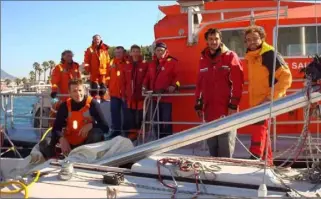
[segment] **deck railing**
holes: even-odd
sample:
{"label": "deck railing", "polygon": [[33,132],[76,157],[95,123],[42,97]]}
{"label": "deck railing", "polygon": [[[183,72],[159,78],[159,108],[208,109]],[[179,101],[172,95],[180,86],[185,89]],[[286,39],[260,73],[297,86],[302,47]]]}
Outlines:
{"label": "deck railing", "polygon": [[[45,131],[42,131],[49,127],[43,127],[43,121],[55,120],[55,118],[43,116],[44,108],[49,108],[44,106],[44,98],[49,98],[49,93],[0,93],[1,107],[4,113],[4,128],[8,128],[8,119],[10,119],[10,124],[11,128],[27,130],[28,129],[39,130],[40,136]],[[151,100],[156,97],[157,98],[156,102],[157,104],[162,97],[170,96],[173,97],[195,97],[193,92],[186,93],[158,94],[154,94],[150,92],[147,92],[142,95],[146,97],[145,98],[143,108],[142,135],[142,140],[144,144],[145,142],[146,128],[149,127],[149,131],[155,134],[154,130],[153,125],[158,125],[157,140],[159,137],[159,124],[171,124],[194,125],[199,125],[205,123],[202,121],[181,121],[163,122],[159,120],[158,106],[156,106],[155,111],[151,108],[156,101]],[[40,102],[39,108],[40,112],[40,116],[14,115],[14,103],[13,99],[17,96],[31,96],[38,97]],[[17,128],[14,124],[14,118],[22,118],[39,119],[39,128]],[[277,137],[285,137],[277,134],[277,125],[282,125],[303,124],[305,121],[278,121],[274,117],[272,121],[273,129],[273,148],[276,152],[276,143]],[[181,90],[191,90],[195,89],[195,85],[185,85],[187,86],[182,86]],[[302,89],[288,89],[287,93],[290,93],[299,91]],[[315,124],[321,123],[320,119],[318,119],[310,122],[310,123]],[[303,82],[303,79],[296,79],[292,82]],[[248,94],[248,91],[244,91],[243,94]],[[65,96],[69,96],[67,95],[58,95],[58,97]],[[89,88],[85,91],[89,94]],[[154,120],[155,116],[158,120]],[[318,127],[318,133],[319,131],[319,124]],[[149,119],[146,119],[148,115]],[[317,135],[319,136],[319,132]]]}
{"label": "deck railing", "polygon": [[[158,103],[162,97],[193,97],[196,95],[192,92],[188,93],[178,93],[154,94],[151,92],[147,92],[142,95],[145,97],[143,109],[144,110],[143,115],[142,135],[142,139],[143,143],[145,142],[146,126],[149,125],[149,130],[152,134],[156,133],[157,139],[159,138],[161,132],[159,132],[159,125],[155,133],[152,125],[161,124],[196,125],[204,124],[204,122],[198,121],[177,121],[167,122],[159,121]],[[277,121],[276,117],[273,117],[271,122],[273,130],[272,141],[273,139],[273,151],[275,152],[277,148],[276,145],[276,141],[278,137],[281,138],[290,137],[288,136],[277,135],[277,125],[287,125],[300,124],[304,124],[304,121],[302,120]],[[185,85],[180,89],[187,90],[194,90],[196,85]],[[303,89],[288,89],[287,94],[299,91]],[[320,121],[318,117],[317,120],[310,121],[311,124],[320,124],[321,120]],[[293,82],[304,82],[304,79],[294,79]],[[319,138],[319,125],[317,127],[317,138]],[[153,103],[157,103],[155,111],[153,107]],[[243,91],[243,95],[248,94],[248,91]],[[158,98],[155,102],[153,98]],[[149,114],[146,113],[149,108]],[[150,118],[147,121],[147,115]],[[245,81],[245,85],[249,84]],[[155,121],[155,115],[157,118]]]}

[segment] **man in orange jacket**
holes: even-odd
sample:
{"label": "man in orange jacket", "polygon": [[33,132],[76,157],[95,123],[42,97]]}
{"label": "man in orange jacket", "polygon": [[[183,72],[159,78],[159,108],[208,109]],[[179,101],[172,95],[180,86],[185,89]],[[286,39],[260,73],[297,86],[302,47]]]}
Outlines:
{"label": "man in orange jacket", "polygon": [[[73,79],[77,79],[82,77],[81,76],[79,69],[79,64],[73,61],[73,55],[72,51],[68,50],[65,50],[61,55],[61,62],[53,69],[51,79],[51,96],[54,100],[55,99],[57,98],[57,94],[64,95],[59,97],[59,101],[55,103],[51,109],[49,116],[51,118],[55,118],[59,105],[67,99],[69,94],[68,87],[68,82]],[[51,126],[53,123],[51,120],[50,122]]]}
{"label": "man in orange jacket", "polygon": [[[262,104],[271,100],[272,83],[274,62],[274,58],[276,50],[265,42],[265,38],[266,34],[263,28],[256,26],[250,26],[245,31],[245,38],[248,49],[245,58],[247,63],[249,84],[248,86],[249,94],[249,101],[250,107],[253,107]],[[268,164],[273,164],[271,145],[267,136],[268,124],[267,120],[252,125],[252,132],[250,152],[258,158],[265,159],[265,154],[267,152]],[[292,77],[291,72],[285,61],[283,59],[280,54],[277,53],[276,58],[274,88],[274,94],[273,99],[275,100],[285,96],[288,88],[290,88],[292,81]],[[268,145],[267,150],[269,151],[265,151],[266,145]]]}
{"label": "man in orange jacket", "polygon": [[108,73],[108,66],[110,61],[110,57],[108,52],[109,46],[103,43],[101,39],[100,35],[95,35],[93,36],[92,45],[85,50],[84,63],[84,68],[86,72],[90,74],[90,87],[92,90],[91,89],[90,93],[92,97],[96,97],[98,93],[97,91],[99,88],[99,95],[102,100],[106,92],[106,80]]}
{"label": "man in orange jacket", "polygon": [[122,79],[122,96],[126,104],[126,110],[124,115],[125,119],[124,120],[126,124],[124,130],[129,130],[129,132],[126,132],[125,136],[133,140],[137,139],[138,132],[141,128],[143,117],[143,106],[144,98],[142,95],[142,87],[143,81],[147,72],[148,67],[148,63],[144,60],[141,54],[141,48],[137,45],[132,45],[130,51],[131,58],[127,60],[123,67],[122,74],[123,74]]}
{"label": "man in orange jacket", "polygon": [[109,136],[110,139],[117,136],[121,134],[122,126],[122,112],[124,112],[124,105],[121,94],[122,94],[121,89],[121,80],[123,77],[121,72],[122,68],[122,66],[125,62],[126,57],[125,56],[125,51],[124,47],[120,46],[117,46],[114,51],[114,55],[115,57],[110,61],[109,72],[109,76],[107,77],[108,81],[108,85],[110,98],[111,118],[112,120],[111,133]]}
{"label": "man in orange jacket", "polygon": [[67,154],[73,149],[79,146],[86,144],[95,143],[103,140],[104,138],[103,134],[108,132],[109,130],[108,124],[101,110],[99,103],[90,96],[85,96],[85,89],[81,79],[73,79],[68,84],[70,98],[61,104],[58,110],[57,116],[51,133],[51,140],[45,140],[39,143],[39,147],[45,159],[53,158],[56,154],[56,144],[59,142],[62,153]]}
{"label": "man in orange jacket", "polygon": [[72,79],[77,79],[81,77],[81,75],[79,71],[79,65],[78,63],[73,61],[73,55],[72,51],[68,50],[65,50],[61,55],[61,62],[53,69],[51,79],[51,96],[52,98],[56,98],[58,93],[61,95],[67,95],[65,96],[58,97],[61,101],[65,101],[68,97],[68,82]]}
{"label": "man in orange jacket", "polygon": [[[180,83],[178,79],[179,70],[178,69],[178,60],[170,55],[166,44],[162,42],[156,44],[155,49],[155,55],[153,56],[153,60],[150,64],[148,69],[148,73],[144,80],[143,86],[143,90],[151,90],[155,93],[172,93],[176,91],[180,87]],[[160,121],[165,122],[172,122],[172,103],[168,97],[162,97],[158,105],[160,118]],[[158,132],[158,126],[160,126],[159,130],[160,134],[160,138],[167,136],[172,134],[172,124],[158,124],[154,126],[155,131]],[[158,103],[156,101],[152,103],[155,105]],[[157,116],[153,119],[157,121]]]}

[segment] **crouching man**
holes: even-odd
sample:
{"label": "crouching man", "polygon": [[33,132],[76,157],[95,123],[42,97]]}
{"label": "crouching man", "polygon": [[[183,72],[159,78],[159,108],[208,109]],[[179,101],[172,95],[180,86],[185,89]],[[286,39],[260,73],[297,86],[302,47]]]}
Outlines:
{"label": "crouching man", "polygon": [[80,79],[74,79],[69,81],[68,85],[70,97],[64,102],[60,106],[58,110],[57,115],[52,131],[50,144],[45,140],[39,144],[40,150],[46,160],[55,156],[56,156],[56,144],[59,143],[61,148],[62,153],[67,155],[73,149],[82,145],[103,141],[104,137],[103,134],[108,132],[109,130],[108,124],[104,117],[99,105],[99,103],[90,96],[85,96],[84,91],[84,85]]}

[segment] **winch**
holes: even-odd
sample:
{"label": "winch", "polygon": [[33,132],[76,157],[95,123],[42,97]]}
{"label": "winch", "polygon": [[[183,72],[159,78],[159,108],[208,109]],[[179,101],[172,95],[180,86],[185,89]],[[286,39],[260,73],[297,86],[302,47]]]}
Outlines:
{"label": "winch", "polygon": [[74,171],[73,165],[70,161],[66,160],[62,163],[60,173],[59,171],[58,177],[59,179],[67,181],[67,180],[71,179]]}

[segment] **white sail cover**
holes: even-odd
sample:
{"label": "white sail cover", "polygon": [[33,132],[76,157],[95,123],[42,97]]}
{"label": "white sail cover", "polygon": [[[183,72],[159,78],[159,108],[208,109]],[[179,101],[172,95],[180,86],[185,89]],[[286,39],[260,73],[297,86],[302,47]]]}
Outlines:
{"label": "white sail cover", "polygon": [[[114,155],[120,153],[126,152],[133,149],[135,147],[130,140],[121,136],[118,136],[110,140],[92,144],[84,145],[76,148],[72,150],[66,159],[71,162],[86,163],[92,163],[106,158]],[[21,176],[31,171],[37,170],[38,168],[42,168],[49,164],[53,160],[49,160],[46,162],[39,150],[39,144],[35,145],[30,154],[30,155],[25,158],[21,159],[15,158],[1,158],[0,163],[0,168],[1,176],[7,179],[12,178],[16,178],[17,176]]]}

